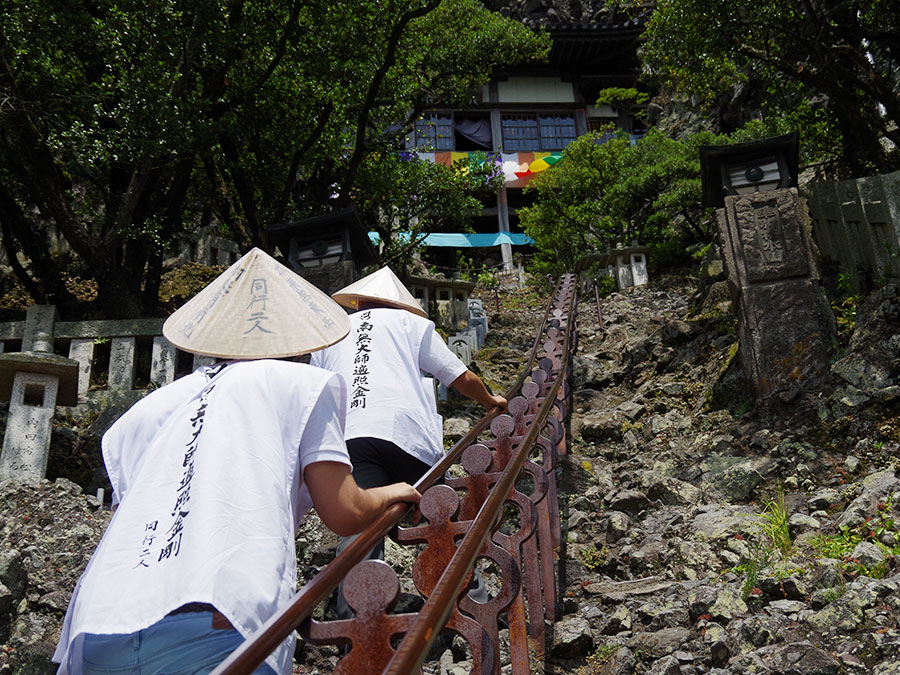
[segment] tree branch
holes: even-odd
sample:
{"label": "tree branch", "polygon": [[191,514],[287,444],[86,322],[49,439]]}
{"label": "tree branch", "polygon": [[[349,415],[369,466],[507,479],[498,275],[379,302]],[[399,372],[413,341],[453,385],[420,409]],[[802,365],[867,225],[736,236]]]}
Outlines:
{"label": "tree branch", "polygon": [[430,0],[425,6],[402,15],[392,29],[387,42],[387,48],[383,62],[374,75],[369,85],[366,98],[357,117],[356,134],[353,153],[350,160],[341,194],[345,200],[355,182],[359,168],[364,157],[366,124],[381,86],[386,76],[396,59],[396,54],[400,41],[407,26],[412,20],[426,15],[439,6],[441,0]]}

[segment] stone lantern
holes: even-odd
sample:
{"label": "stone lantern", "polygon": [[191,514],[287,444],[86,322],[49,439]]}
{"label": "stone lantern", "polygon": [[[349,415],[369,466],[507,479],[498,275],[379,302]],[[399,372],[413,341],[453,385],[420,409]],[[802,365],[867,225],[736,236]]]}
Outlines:
{"label": "stone lantern", "polygon": [[27,351],[0,354],[0,400],[9,401],[7,423],[0,459],[0,479],[10,479],[25,482],[37,482],[44,478],[48,459],[53,417],[56,405],[72,406],[77,404],[79,363],[75,360],[54,354],[52,350],[52,338],[46,331],[36,331]]}
{"label": "stone lantern", "polygon": [[377,262],[378,254],[373,245],[355,207],[348,207],[334,212],[298,221],[269,225],[268,230],[270,241],[279,247],[290,268],[325,292],[330,294],[357,280],[361,269]]}
{"label": "stone lantern", "polygon": [[702,182],[702,202],[704,206],[724,207],[725,196],[744,195],[786,188],[797,187],[799,148],[799,134],[795,132],[783,136],[731,145],[704,145],[699,147]]}
{"label": "stone lantern", "polygon": [[803,390],[812,390],[821,384],[828,369],[828,352],[835,329],[833,316],[820,284],[810,242],[809,217],[796,189],[798,138],[797,133],[775,138],[729,146],[701,146],[700,155],[704,205],[721,207],[717,211],[719,237],[738,324],[741,364],[758,397],[764,398],[777,394],[786,400]]}

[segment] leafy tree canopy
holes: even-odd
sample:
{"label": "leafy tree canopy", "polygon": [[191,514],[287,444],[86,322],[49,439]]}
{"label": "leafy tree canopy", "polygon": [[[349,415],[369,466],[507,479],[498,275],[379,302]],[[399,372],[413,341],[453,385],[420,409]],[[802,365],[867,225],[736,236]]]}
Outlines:
{"label": "leafy tree canopy", "polygon": [[[235,0],[169,0],[159,3],[99,0],[8,0],[0,5],[0,236],[14,270],[37,301],[59,303],[64,313],[71,301],[51,253],[51,241],[58,235],[99,284],[98,306],[106,316],[132,316],[155,311],[163,260],[202,225],[213,224],[242,247],[266,246],[265,226],[343,206],[370,192],[365,182],[374,180],[378,194],[402,200],[409,187],[400,173],[392,178],[380,169],[423,108],[437,101],[459,103],[488,79],[494,67],[540,56],[550,47],[548,38],[487,10],[476,0],[307,1]],[[419,190],[472,187],[447,173],[434,172]],[[361,205],[373,222],[377,215],[374,201]]]}
{"label": "leafy tree canopy", "polygon": [[700,204],[701,190],[699,145],[734,143],[766,137],[778,132],[777,128],[757,122],[732,135],[717,135],[705,131],[682,140],[672,139],[654,127],[632,145],[627,134],[595,133],[578,138],[567,147],[561,161],[535,178],[526,190],[536,194],[535,204],[519,211],[520,222],[527,234],[537,241],[534,265],[538,271],[558,272],[560,268],[571,270],[586,253],[633,241],[652,247],[658,247],[674,241],[686,246],[692,243],[706,243],[711,240],[711,220]]}
{"label": "leafy tree canopy", "polygon": [[468,231],[470,217],[479,214],[482,208],[481,199],[494,194],[502,187],[503,175],[498,159],[487,153],[471,153],[467,159],[456,160],[452,168],[418,159],[415,153],[392,153],[371,157],[362,168],[359,183],[361,187],[354,196],[354,200],[364,212],[373,214],[373,229],[381,236],[383,262],[403,274],[414,250],[420,250],[425,233],[439,231]]}
{"label": "leafy tree canopy", "polygon": [[900,144],[900,13],[895,0],[754,0],[659,0],[649,19],[641,52],[644,68],[653,81],[711,101],[743,79],[759,84],[768,115],[780,116],[800,130],[808,147],[826,155],[837,150],[845,166],[855,175],[892,170],[900,166],[897,148]]}

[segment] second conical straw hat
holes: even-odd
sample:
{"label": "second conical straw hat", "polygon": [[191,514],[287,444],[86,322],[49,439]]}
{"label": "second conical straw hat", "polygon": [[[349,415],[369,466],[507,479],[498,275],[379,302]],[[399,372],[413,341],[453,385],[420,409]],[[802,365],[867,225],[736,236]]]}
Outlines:
{"label": "second conical straw hat", "polygon": [[332,294],[332,298],[340,304],[358,310],[360,301],[371,301],[394,307],[408,310],[423,317],[427,318],[427,314],[409,291],[387,266]]}
{"label": "second conical straw hat", "polygon": [[337,342],[349,332],[350,324],[345,311],[320,290],[258,248],[253,248],[167,319],[163,327],[163,334],[175,346],[188,352],[230,359],[280,358],[312,352]]}

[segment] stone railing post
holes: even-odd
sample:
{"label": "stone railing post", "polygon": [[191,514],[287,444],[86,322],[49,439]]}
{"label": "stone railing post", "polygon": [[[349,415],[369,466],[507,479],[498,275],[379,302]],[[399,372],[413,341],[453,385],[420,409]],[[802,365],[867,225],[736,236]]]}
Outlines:
{"label": "stone railing post", "polygon": [[163,385],[174,381],[175,377],[175,367],[176,351],[173,345],[163,336],[155,336],[153,342],[151,361],[151,372],[150,381],[155,385]]}
{"label": "stone railing post", "polygon": [[108,384],[110,390],[133,390],[135,375],[135,337],[116,337],[111,340],[109,372]]}
{"label": "stone railing post", "polygon": [[94,338],[79,338],[71,340],[69,352],[69,358],[79,362],[78,387],[78,394],[82,395],[88,391],[90,383],[91,370],[91,366],[94,353]]}

